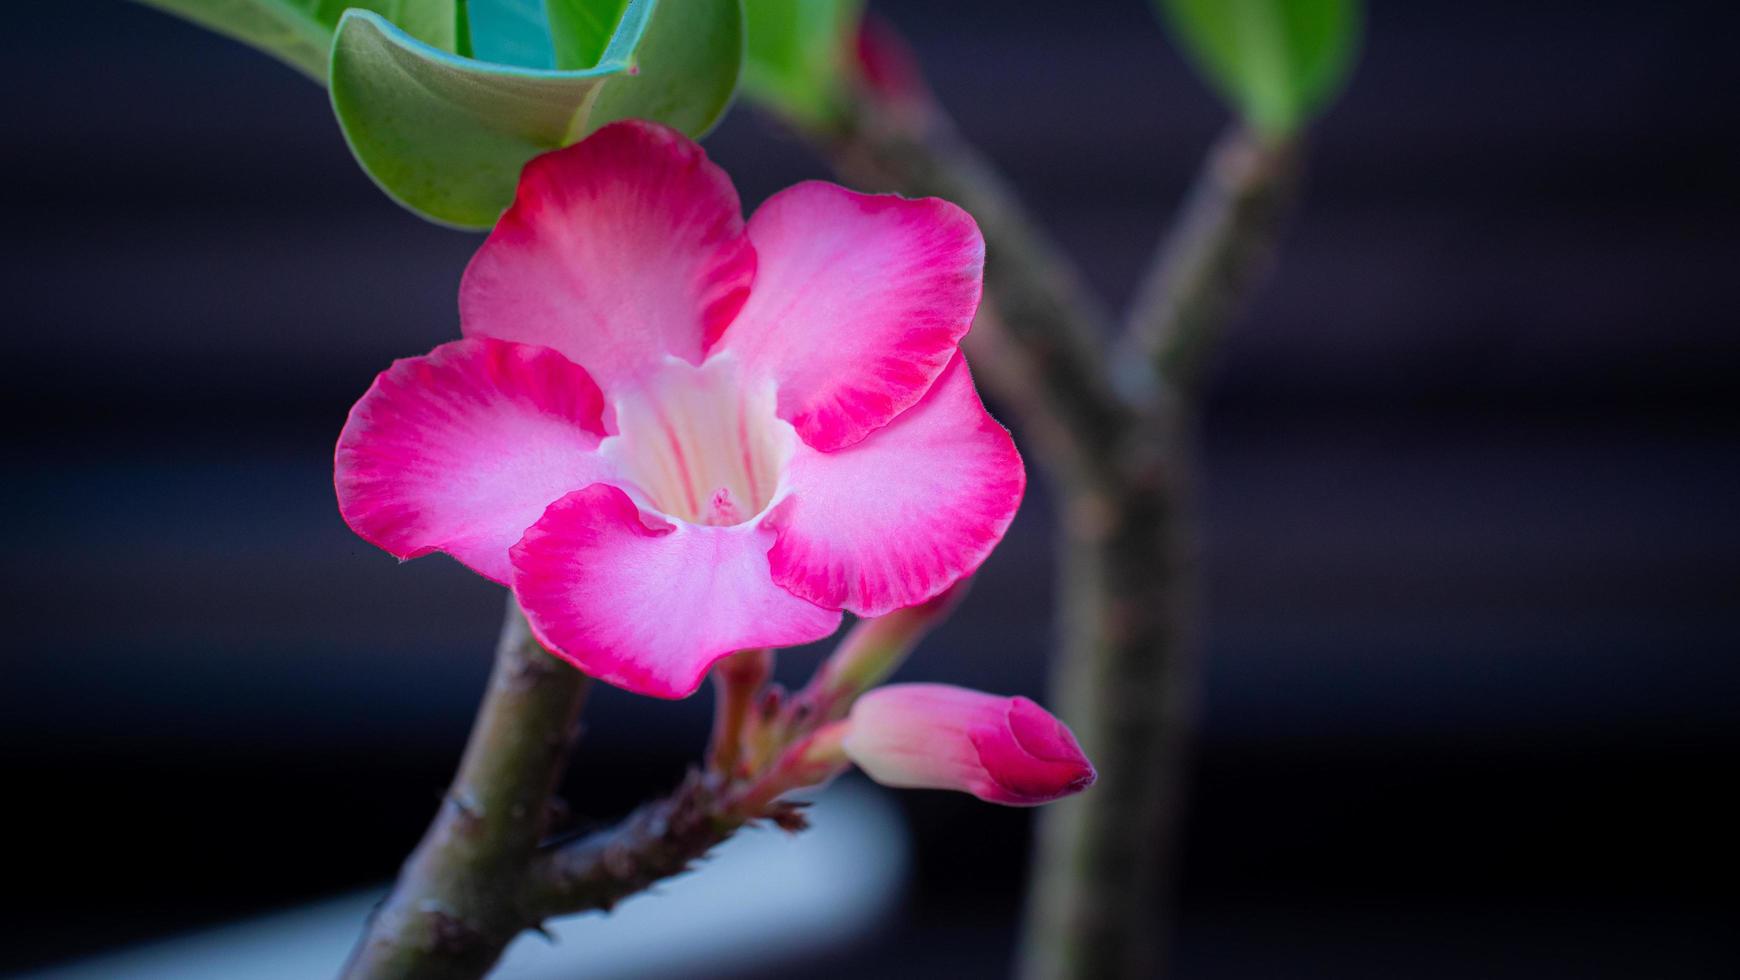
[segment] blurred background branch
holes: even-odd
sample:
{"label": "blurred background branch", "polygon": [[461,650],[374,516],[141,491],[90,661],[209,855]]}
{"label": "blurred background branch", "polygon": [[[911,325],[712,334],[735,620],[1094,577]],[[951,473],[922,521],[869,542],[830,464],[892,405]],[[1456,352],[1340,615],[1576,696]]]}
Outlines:
{"label": "blurred background branch", "polygon": [[1265,138],[1242,125],[1234,125],[1209,153],[1174,228],[1152,261],[1137,293],[1115,363],[1126,369],[1125,389],[1146,394],[1158,380],[1162,397],[1194,399],[1199,395],[1206,360],[1211,357],[1221,333],[1255,285],[1271,257],[1278,231],[1296,191],[1303,151],[1296,137]]}
{"label": "blurred background branch", "polygon": [[[812,61],[749,86],[749,93],[825,150],[843,177],[863,188],[950,199],[975,215],[987,241],[985,308],[966,344],[970,362],[993,393],[1011,406],[1053,477],[1060,513],[1059,643],[1052,669],[1054,701],[1101,769],[1094,791],[1053,805],[1043,815],[1021,972],[1032,979],[1152,976],[1162,971],[1196,698],[1196,536],[1193,497],[1195,392],[1203,363],[1267,259],[1295,181],[1298,127],[1340,84],[1351,56],[1355,9],[1348,0],[1161,4],[1181,39],[1246,118],[1209,155],[1193,197],[1154,264],[1123,337],[1115,341],[1080,276],[1034,220],[990,161],[967,142],[934,96],[911,49],[892,26],[873,18],[819,18],[807,43],[851,53],[836,63]],[[785,17],[785,3],[751,1],[746,8],[752,40],[761,23]]]}

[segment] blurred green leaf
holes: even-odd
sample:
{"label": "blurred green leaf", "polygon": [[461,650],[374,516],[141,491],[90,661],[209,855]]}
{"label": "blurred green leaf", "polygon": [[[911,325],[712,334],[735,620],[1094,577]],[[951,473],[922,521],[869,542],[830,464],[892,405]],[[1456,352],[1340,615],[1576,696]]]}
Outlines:
{"label": "blurred green leaf", "polygon": [[1277,136],[1293,132],[1336,95],[1352,67],[1363,17],[1359,0],[1153,0],[1190,58],[1255,130]]}
{"label": "blurred green leaf", "polygon": [[826,124],[837,115],[850,75],[848,60],[852,55],[852,41],[862,15],[863,0],[743,0],[747,34],[747,54],[743,76],[744,94],[781,114],[808,125]]}
{"label": "blurred green leaf", "polygon": [[452,52],[462,31],[463,0],[138,0],[265,51],[324,84],[333,30],[345,9],[353,7],[375,11],[420,40]]}
{"label": "blurred green leaf", "polygon": [[333,45],[329,84],[334,109],[346,139],[361,166],[391,198],[432,220],[463,228],[488,228],[511,201],[521,167],[534,155],[572,143],[604,123],[631,116],[656,119],[698,136],[715,122],[730,100],[742,58],[741,12],[737,0],[550,0],[548,27],[541,37],[521,18],[503,47],[497,28],[510,28],[524,0],[471,0],[474,50],[535,60],[540,42],[558,68],[529,67],[463,58],[422,41],[372,11],[350,11],[341,18]]}

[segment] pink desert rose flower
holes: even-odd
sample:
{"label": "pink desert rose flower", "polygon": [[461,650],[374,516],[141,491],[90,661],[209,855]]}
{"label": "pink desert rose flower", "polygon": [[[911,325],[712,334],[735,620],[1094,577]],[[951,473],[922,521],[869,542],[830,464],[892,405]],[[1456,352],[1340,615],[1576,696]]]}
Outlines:
{"label": "pink desert rose flower", "polygon": [[682,698],[697,689],[712,662],[736,650],[807,643],[834,632],[844,609],[868,617],[929,600],[978,567],[1006,531],[1024,491],[1025,471],[1008,433],[985,412],[958,349],[980,299],[984,242],[969,215],[943,200],[864,195],[822,181],[799,184],[773,196],[745,224],[733,184],[694,142],[661,125],[622,121],[526,165],[515,200],[466,270],[459,297],[463,339],[391,365],[354,407],[336,446],[335,482],[342,516],[361,537],[404,559],[440,550],[515,592],[539,641],[589,674],[645,695]]}
{"label": "pink desert rose flower", "polygon": [[1038,705],[1023,697],[1008,698],[941,684],[896,684],[872,690],[859,699],[850,712],[843,748],[847,757],[875,781],[892,787],[959,790],[993,803],[1022,806],[1042,804],[1080,791],[1092,784],[1097,775],[1068,727]]}

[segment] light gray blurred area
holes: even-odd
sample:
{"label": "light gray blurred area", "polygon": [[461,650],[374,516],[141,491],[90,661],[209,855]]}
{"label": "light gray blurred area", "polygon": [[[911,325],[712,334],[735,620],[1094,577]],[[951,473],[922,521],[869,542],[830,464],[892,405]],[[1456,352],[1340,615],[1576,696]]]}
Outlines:
{"label": "light gray blurred area", "polygon": [[[630,899],[608,915],[590,914],[550,922],[551,940],[529,932],[512,945],[493,980],[550,980],[722,976],[777,966],[770,956],[789,962],[839,949],[871,935],[896,906],[910,869],[908,834],[898,810],[885,791],[849,778],[829,788],[810,811],[812,828],[794,836],[766,827],[751,828],[721,846],[698,870]],[[24,976],[36,980],[138,980],[145,977],[185,980],[305,980],[335,976],[382,892],[373,889]]]}

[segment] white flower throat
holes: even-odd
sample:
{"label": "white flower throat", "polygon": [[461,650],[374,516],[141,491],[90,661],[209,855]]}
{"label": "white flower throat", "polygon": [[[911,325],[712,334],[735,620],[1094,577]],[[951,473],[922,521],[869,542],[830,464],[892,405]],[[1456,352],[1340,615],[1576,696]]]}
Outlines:
{"label": "white flower throat", "polygon": [[771,382],[751,390],[742,384],[737,363],[729,354],[714,357],[699,367],[671,357],[639,387],[614,402],[617,434],[606,438],[599,448],[648,507],[691,524],[734,525],[756,518],[774,501],[797,439],[794,429],[775,414],[776,392]]}

